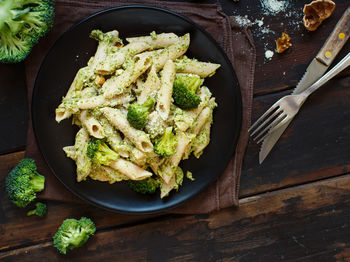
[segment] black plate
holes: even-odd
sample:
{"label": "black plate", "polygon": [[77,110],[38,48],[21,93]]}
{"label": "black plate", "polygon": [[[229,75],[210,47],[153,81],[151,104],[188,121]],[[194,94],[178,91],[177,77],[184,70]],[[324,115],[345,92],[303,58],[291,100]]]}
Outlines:
{"label": "black plate", "polygon": [[[224,170],[234,152],[237,142],[241,126],[241,97],[238,82],[230,62],[226,55],[213,38],[203,29],[190,20],[175,13],[167,10],[145,6],[124,6],[103,11],[91,16],[74,26],[60,37],[51,49],[42,64],[35,83],[32,102],[32,116],[34,130],[39,148],[48,165],[57,178],[70,190],[79,197],[92,204],[106,209],[123,213],[152,213],[166,210],[175,207],[197,194],[217,179]],[[71,125],[71,120],[65,120],[58,124],[54,121],[54,113],[62,98],[66,93],[78,69],[86,65],[89,58],[94,54],[97,45],[96,41],[89,38],[89,32],[94,29],[100,29],[106,32],[117,28],[122,38],[148,34],[154,30],[158,33],[165,32],[173,32],[179,35],[189,32],[191,36],[191,44],[186,54],[190,57],[194,57],[202,61],[211,61],[222,65],[214,76],[205,80],[205,85],[209,87],[216,99],[218,107],[214,112],[214,123],[212,129],[211,142],[200,159],[192,157],[181,164],[184,170],[189,170],[193,172],[194,182],[184,179],[184,183],[178,192],[174,192],[164,200],[159,199],[159,193],[149,196],[138,194],[130,190],[125,183],[110,184],[91,180],[77,183],[76,178],[75,163],[64,155],[62,147],[73,144],[77,128]]]}

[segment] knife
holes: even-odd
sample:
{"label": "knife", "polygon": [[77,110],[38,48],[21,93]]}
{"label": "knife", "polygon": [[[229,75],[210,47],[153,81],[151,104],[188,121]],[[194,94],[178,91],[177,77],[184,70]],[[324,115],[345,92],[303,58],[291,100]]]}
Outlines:
{"label": "knife", "polygon": [[[319,52],[309,65],[306,70],[306,71],[294,90],[293,90],[292,94],[299,94],[310,86],[320,78],[327,70],[341,49],[349,38],[350,34],[350,8],[349,6],[336,25],[334,29]],[[267,156],[280,137],[288,126],[292,119],[279,128],[269,133],[267,137],[263,141],[259,154],[259,163],[261,164]]]}

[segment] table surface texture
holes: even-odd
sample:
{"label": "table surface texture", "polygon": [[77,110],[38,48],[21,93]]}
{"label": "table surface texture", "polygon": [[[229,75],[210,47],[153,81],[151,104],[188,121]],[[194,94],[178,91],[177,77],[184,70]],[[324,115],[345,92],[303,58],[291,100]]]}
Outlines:
{"label": "table surface texture", "polygon": [[[262,165],[258,163],[259,146],[250,140],[244,159],[241,180],[239,208],[229,208],[205,215],[150,215],[134,216],[111,213],[86,204],[77,204],[48,201],[48,214],[43,218],[26,216],[24,211],[16,207],[10,202],[6,193],[4,179],[0,180],[0,261],[350,261],[350,88],[350,70],[346,70],[310,97]],[[348,0],[335,0],[337,6],[332,16],[328,19],[314,32],[308,32],[302,24],[302,7],[310,1],[286,1],[289,5],[287,11],[275,15],[267,14],[261,3],[274,1],[241,0],[237,2],[230,0],[220,0],[226,14],[249,18],[253,23],[251,28],[257,52],[252,119],[253,122],[279,98],[290,93],[304,73],[308,64],[317,53],[343,13],[350,4]],[[24,156],[28,116],[24,68],[24,64],[11,65],[0,65],[0,120],[3,125],[0,129],[0,177],[4,177]],[[52,237],[65,217],[90,217],[97,224],[97,232],[84,246],[71,252],[65,256],[59,254],[52,244]],[[266,58],[265,51],[275,49],[275,40],[285,31],[292,37],[292,47],[283,54],[276,54],[270,59]],[[350,43],[346,43],[333,65],[350,52]],[[213,1],[190,1],[196,3],[213,3]]]}

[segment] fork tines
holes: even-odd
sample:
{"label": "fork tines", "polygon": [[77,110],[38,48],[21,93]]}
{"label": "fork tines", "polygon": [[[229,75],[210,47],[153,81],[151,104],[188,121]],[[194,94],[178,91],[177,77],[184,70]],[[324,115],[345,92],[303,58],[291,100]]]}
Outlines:
{"label": "fork tines", "polygon": [[280,107],[280,106],[275,104],[270,108],[251,126],[248,131],[253,139],[254,141],[258,140],[257,143],[259,143],[263,141],[270,131],[276,127],[283,119],[287,117],[287,116]]}

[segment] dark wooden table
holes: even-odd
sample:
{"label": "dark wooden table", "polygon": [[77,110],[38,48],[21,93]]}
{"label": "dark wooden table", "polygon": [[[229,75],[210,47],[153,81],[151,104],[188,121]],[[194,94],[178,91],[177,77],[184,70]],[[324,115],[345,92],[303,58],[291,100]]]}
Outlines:
{"label": "dark wooden table", "polygon": [[[25,217],[24,212],[10,203],[4,189],[4,180],[0,180],[1,211],[0,216],[0,259],[4,261],[56,261],[60,260],[79,261],[275,261],[350,261],[350,70],[347,70],[316,93],[306,102],[301,112],[292,123],[263,164],[258,164],[259,146],[250,141],[246,154],[242,172],[239,208],[229,208],[207,215],[187,215],[133,216],[110,213],[88,205],[48,202],[48,214],[44,219],[36,217]],[[287,11],[274,15],[266,15],[259,2],[255,0],[242,0],[237,3],[227,0],[221,2],[226,13],[246,16],[255,23],[252,28],[257,50],[257,61],[254,91],[253,121],[278,98],[290,92],[301,77],[310,61],[316,54],[346,8],[350,5],[348,0],[336,0],[337,6],[333,15],[315,32],[307,32],[301,24],[303,6],[307,1],[291,1]],[[25,135],[27,114],[25,100],[23,65],[0,66],[2,83],[0,89],[5,94],[0,97],[0,116],[1,124],[1,153],[12,152],[0,155],[0,177],[4,176],[24,155]],[[63,220],[68,217],[79,217],[84,215],[96,221],[97,232],[87,244],[65,256],[60,255],[52,245],[52,237]],[[292,36],[293,47],[283,55],[275,54],[270,61],[265,58],[265,50],[274,50],[274,41],[284,30]],[[337,61],[350,51],[349,42],[339,55]],[[264,16],[263,25],[259,27],[259,22]]]}

